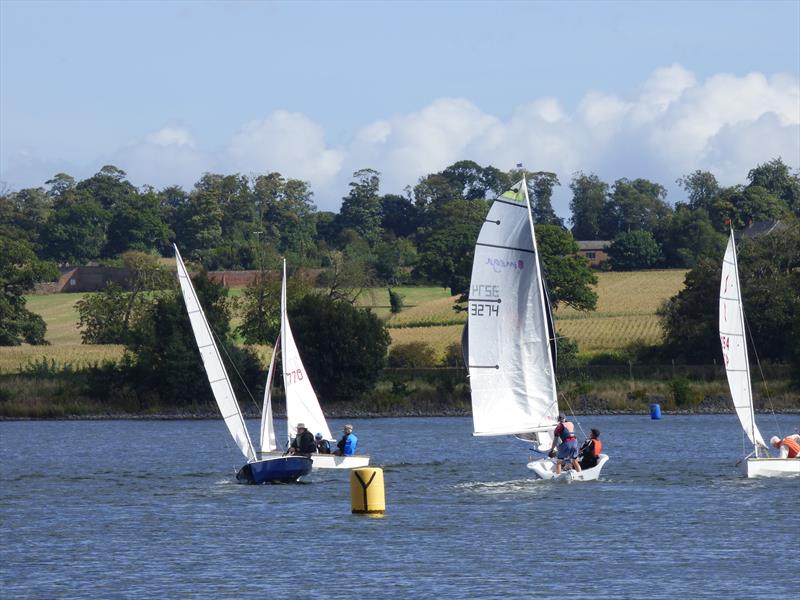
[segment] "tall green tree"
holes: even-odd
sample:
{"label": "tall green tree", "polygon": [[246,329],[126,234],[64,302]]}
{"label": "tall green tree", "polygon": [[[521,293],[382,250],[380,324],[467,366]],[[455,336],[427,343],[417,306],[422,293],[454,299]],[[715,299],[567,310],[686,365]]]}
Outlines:
{"label": "tall green tree", "polygon": [[79,315],[79,327],[83,344],[126,344],[137,320],[146,317],[147,311],[152,301],[145,293],[175,287],[174,278],[158,261],[155,257],[139,252],[127,252],[121,257],[128,274],[123,285],[111,283],[101,292],[83,296],[76,304],[76,309]]}
{"label": "tall green tree", "polygon": [[115,256],[129,250],[144,251],[166,251],[169,246],[170,230],[161,217],[160,200],[157,194],[153,192],[142,193],[124,197],[117,202],[111,210],[110,220],[107,231],[107,240],[104,252],[105,256]]}
{"label": "tall green tree", "polygon": [[44,227],[42,238],[43,253],[45,258],[64,264],[80,265],[99,258],[106,243],[106,235],[109,213],[87,190],[76,189],[58,197]]}
{"label": "tall green tree", "polygon": [[349,185],[350,191],[343,200],[339,215],[340,230],[352,229],[371,244],[376,243],[381,236],[381,206],[379,193],[380,173],[372,169],[363,169],[353,173],[353,180]]}
{"label": "tall green tree", "polygon": [[750,182],[749,187],[759,187],[763,188],[785,203],[788,208],[793,211],[795,215],[800,216],[800,172],[792,173],[790,169],[779,157],[771,161],[759,165],[748,173],[747,177]]}
{"label": "tall green tree", "polygon": [[[151,398],[174,405],[195,407],[213,404],[213,398],[180,293],[176,291],[157,296],[149,306],[147,317],[137,320],[126,346],[126,383],[135,390],[142,403]],[[193,277],[196,292],[218,344],[236,394],[243,409],[249,406],[250,391],[263,384],[263,372],[253,351],[235,346],[231,337],[231,309],[226,288],[209,280],[206,274],[202,272]]]}
{"label": "tall green tree", "polygon": [[381,370],[385,365],[390,336],[383,322],[370,311],[358,308],[346,302],[338,301],[316,294],[310,294],[303,298],[289,310],[293,332],[305,366],[315,390],[322,399],[332,401],[353,400],[373,389]]}
{"label": "tall green tree", "polygon": [[[759,357],[780,361],[797,361],[800,357],[796,352],[796,336],[800,329],[800,225],[796,219],[787,216],[787,222],[769,234],[738,242],[738,261],[742,298],[749,331]],[[711,258],[701,258],[692,270],[687,273],[684,289],[664,304],[659,312],[665,333],[664,349],[667,355],[683,358],[688,361],[706,363],[714,357],[718,362],[722,360],[718,331],[718,302],[722,255]],[[751,347],[751,358],[757,356]]]}
{"label": "tall green tree", "polygon": [[557,225],[536,225],[535,229],[538,248],[551,303],[554,309],[561,303],[583,311],[595,310],[598,295],[592,288],[597,282],[597,278],[590,268],[588,260],[578,254],[578,246],[570,232]]}
{"label": "tall green tree", "polygon": [[488,203],[481,201],[454,200],[442,207],[432,229],[419,244],[419,254],[415,271],[419,277],[439,284],[450,289],[453,295],[463,295],[468,291],[471,273],[475,242],[488,210]]}
{"label": "tall green tree", "polygon": [[27,309],[24,294],[30,291],[35,283],[56,279],[59,273],[53,264],[39,260],[28,242],[24,239],[16,239],[3,234],[0,238],[0,288],[3,292],[0,296],[0,346],[18,345],[23,342],[38,345],[45,344],[46,325],[41,316],[32,312]]}
{"label": "tall green tree", "polygon": [[659,184],[643,179],[630,180],[623,178],[615,181],[611,193],[607,196],[601,220],[601,233],[605,239],[614,239],[619,233],[639,230],[654,231],[658,226],[660,220],[668,217],[671,210],[665,200],[666,196],[666,189]]}
{"label": "tall green tree", "polygon": [[563,220],[557,216],[552,206],[552,196],[554,187],[561,185],[556,174],[549,172],[536,172],[531,174],[528,184],[533,189],[533,208],[532,206],[534,222],[538,224],[554,225],[563,226]]}
{"label": "tall green tree", "polygon": [[612,268],[617,271],[623,271],[652,268],[657,265],[662,258],[661,247],[649,231],[636,230],[618,234],[614,239],[608,250]]}
{"label": "tall green tree", "polygon": [[720,187],[715,176],[707,171],[697,170],[679,179],[676,182],[686,191],[688,198],[688,207],[693,210],[700,208],[708,210],[719,193]]}
{"label": "tall green tree", "polygon": [[571,213],[572,233],[574,238],[580,240],[594,240],[601,239],[602,230],[601,222],[605,201],[609,188],[608,184],[602,181],[594,174],[586,174],[579,172],[574,175],[570,185],[573,195],[570,205]]}

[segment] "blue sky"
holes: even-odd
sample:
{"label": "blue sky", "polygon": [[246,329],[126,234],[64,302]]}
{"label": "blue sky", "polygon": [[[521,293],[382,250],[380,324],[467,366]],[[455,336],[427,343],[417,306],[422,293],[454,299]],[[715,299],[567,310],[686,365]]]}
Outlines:
{"label": "blue sky", "polygon": [[609,183],[620,177],[647,177],[669,187],[671,200],[681,199],[674,179],[696,168],[710,169],[725,184],[744,182],[748,169],[775,156],[800,169],[800,2],[188,2],[21,2],[2,0],[0,7],[0,180],[13,189],[40,185],[60,170],[82,179],[109,163],[124,169],[134,184],[191,186],[204,171],[253,173],[274,171],[311,181],[318,207],[336,210],[353,171],[368,166],[382,171],[383,191],[394,192],[462,158],[507,169],[522,161],[528,169],[556,171],[563,184],[555,200],[558,212],[567,215],[569,177],[577,170],[596,173]]}

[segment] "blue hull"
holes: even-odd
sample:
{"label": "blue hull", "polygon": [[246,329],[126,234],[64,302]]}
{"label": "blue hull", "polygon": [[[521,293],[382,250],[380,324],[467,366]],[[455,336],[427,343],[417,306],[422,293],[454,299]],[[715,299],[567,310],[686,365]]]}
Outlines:
{"label": "blue hull", "polygon": [[275,483],[289,483],[296,482],[300,477],[310,473],[312,469],[312,461],[309,457],[297,456],[286,456],[258,461],[246,464],[241,468],[236,477],[239,482],[252,484]]}

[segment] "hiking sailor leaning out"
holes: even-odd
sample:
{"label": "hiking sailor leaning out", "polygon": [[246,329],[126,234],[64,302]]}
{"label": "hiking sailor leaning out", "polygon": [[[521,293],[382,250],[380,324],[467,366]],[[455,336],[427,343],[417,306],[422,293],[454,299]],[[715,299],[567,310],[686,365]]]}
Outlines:
{"label": "hiking sailor leaning out", "polygon": [[779,458],[800,458],[800,435],[792,434],[781,439],[777,436],[773,436],[770,441],[771,447],[778,449],[780,453]]}
{"label": "hiking sailor leaning out", "polygon": [[577,459],[579,451],[577,440],[575,433],[575,425],[566,419],[566,415],[562,412],[558,415],[558,424],[554,431],[554,437],[550,452],[551,457],[558,445],[556,465],[555,471],[557,475],[561,473],[562,462],[566,460],[570,461],[573,468],[577,472],[582,471]]}

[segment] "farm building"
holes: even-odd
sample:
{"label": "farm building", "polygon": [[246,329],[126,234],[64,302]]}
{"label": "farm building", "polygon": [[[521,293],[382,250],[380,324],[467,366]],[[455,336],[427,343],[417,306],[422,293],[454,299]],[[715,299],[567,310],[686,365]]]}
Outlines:
{"label": "farm building", "polygon": [[579,249],[578,254],[588,259],[592,268],[597,268],[604,262],[609,259],[607,251],[611,243],[610,241],[604,240],[590,240],[588,241],[577,241]]}

